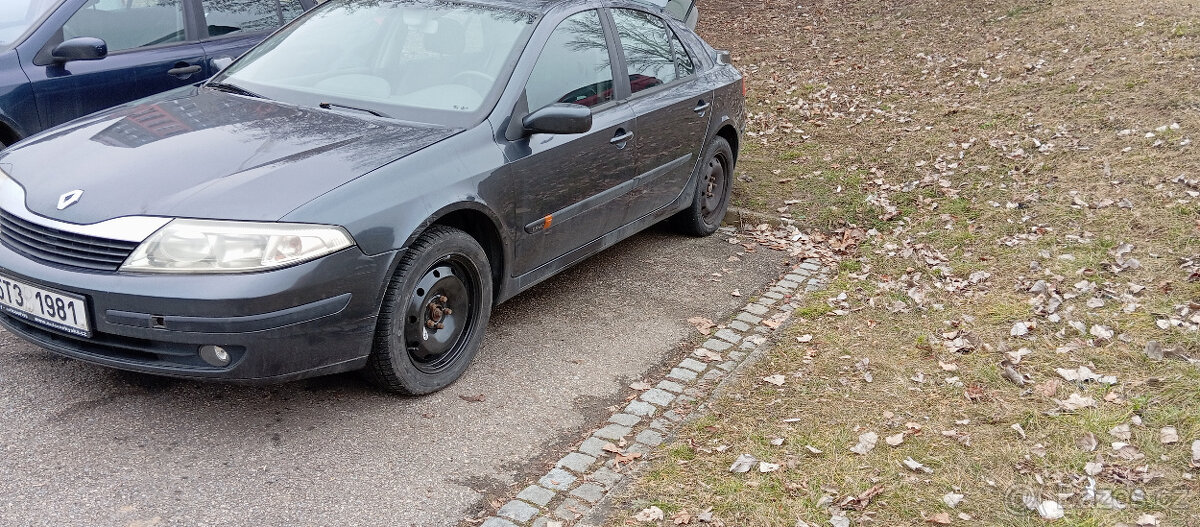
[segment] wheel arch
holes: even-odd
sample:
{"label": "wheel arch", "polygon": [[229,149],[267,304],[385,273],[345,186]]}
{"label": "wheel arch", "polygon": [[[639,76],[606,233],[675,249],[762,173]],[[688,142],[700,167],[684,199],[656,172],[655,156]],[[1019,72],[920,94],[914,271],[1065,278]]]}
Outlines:
{"label": "wheel arch", "polygon": [[434,225],[441,225],[455,228],[464,231],[477,241],[488,256],[493,282],[493,293],[494,299],[500,298],[501,292],[506,289],[506,271],[509,259],[506,240],[501,223],[493,211],[477,201],[455,203],[444,207],[432,215],[410,234],[403,246],[408,247],[422,234]]}
{"label": "wheel arch", "polygon": [[8,120],[0,116],[0,148],[10,146],[22,138],[20,134],[16,130],[8,121]]}
{"label": "wheel arch", "polygon": [[725,122],[717,132],[716,136],[725,139],[730,146],[733,156],[733,160],[736,164],[739,154],[739,137],[737,131],[730,122]]}

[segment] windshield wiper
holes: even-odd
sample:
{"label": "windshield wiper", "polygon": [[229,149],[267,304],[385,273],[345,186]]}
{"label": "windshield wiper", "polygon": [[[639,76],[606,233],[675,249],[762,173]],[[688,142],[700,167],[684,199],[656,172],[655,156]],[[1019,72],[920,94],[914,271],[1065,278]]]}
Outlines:
{"label": "windshield wiper", "polygon": [[335,103],[326,102],[322,102],[317,105],[321,108],[326,109],[339,108],[353,110],[368,113],[378,117],[391,118],[388,115],[371,109]]}
{"label": "windshield wiper", "polygon": [[227,92],[234,93],[255,98],[268,99],[261,95],[236,85],[222,82],[210,82],[205,84],[205,86]]}

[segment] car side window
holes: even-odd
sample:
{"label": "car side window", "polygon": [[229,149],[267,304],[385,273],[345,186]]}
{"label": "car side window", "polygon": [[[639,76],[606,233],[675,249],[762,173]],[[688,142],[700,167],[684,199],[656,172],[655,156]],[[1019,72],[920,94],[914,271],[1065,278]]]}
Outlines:
{"label": "car side window", "polygon": [[64,40],[79,37],[95,37],[105,40],[109,53],[185,40],[184,20],[181,0],[132,0],[125,2],[101,2],[84,4],[62,27]]}
{"label": "car side window", "polygon": [[644,12],[627,9],[613,9],[612,13],[627,66],[632,93],[668,83],[679,77],[676,65],[676,56],[672,46],[673,35],[662,19]]}
{"label": "car side window", "polygon": [[669,31],[671,39],[671,44],[675,59],[678,77],[685,77],[694,73],[695,69],[694,63],[691,58],[687,50],[674,32]]}
{"label": "car side window", "polygon": [[275,29],[297,17],[305,11],[299,0],[201,0],[209,37],[250,33]]}
{"label": "car side window", "polygon": [[594,9],[569,16],[554,30],[542,51],[526,85],[527,106],[532,110],[557,102],[595,106],[613,99],[613,79],[611,63],[604,31],[598,14]]}

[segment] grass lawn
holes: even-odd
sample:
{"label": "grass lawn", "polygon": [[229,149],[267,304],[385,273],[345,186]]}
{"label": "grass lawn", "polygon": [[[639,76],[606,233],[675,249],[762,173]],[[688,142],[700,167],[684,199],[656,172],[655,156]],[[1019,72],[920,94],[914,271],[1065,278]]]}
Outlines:
{"label": "grass lawn", "polygon": [[[867,233],[854,251],[835,262],[839,274],[825,290],[810,296],[767,354],[735,379],[702,415],[694,415],[620,496],[611,525],[705,525],[750,526],[971,524],[1000,525],[1199,525],[1200,506],[1200,386],[1200,159],[1192,142],[1200,139],[1200,6],[1185,1],[889,0],[702,2],[700,32],[717,47],[730,49],[748,79],[750,124],[739,165],[735,204],[780,218],[809,233],[856,227]],[[743,453],[779,469],[731,474],[730,465]],[[637,513],[652,506],[663,510],[665,519],[639,523]],[[787,379],[781,387],[762,380],[778,373]]]}

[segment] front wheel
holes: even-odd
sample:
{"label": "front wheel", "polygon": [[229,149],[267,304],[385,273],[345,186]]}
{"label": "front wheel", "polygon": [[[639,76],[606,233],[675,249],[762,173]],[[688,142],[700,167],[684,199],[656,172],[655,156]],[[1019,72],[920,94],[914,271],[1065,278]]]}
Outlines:
{"label": "front wheel", "polygon": [[434,226],[420,236],[407,251],[388,286],[378,320],[374,346],[365,371],[369,379],[388,390],[411,395],[427,394],[448,386],[461,376],[477,352],[491,311],[493,297],[490,265],[486,253],[476,240],[463,231],[445,226]]}
{"label": "front wheel", "polygon": [[728,142],[718,135],[708,145],[698,168],[697,189],[691,206],[672,218],[674,225],[683,233],[694,236],[709,236],[718,229],[728,209],[732,185],[734,162],[732,150]]}

